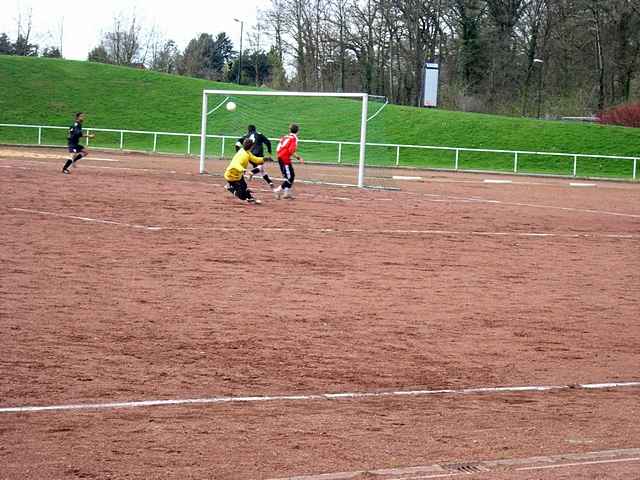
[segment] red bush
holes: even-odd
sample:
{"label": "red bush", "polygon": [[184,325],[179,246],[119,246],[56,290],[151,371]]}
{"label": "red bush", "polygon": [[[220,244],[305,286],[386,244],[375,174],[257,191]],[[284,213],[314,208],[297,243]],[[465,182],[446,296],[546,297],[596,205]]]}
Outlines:
{"label": "red bush", "polygon": [[640,103],[636,103],[634,104],[628,104],[619,106],[600,113],[598,116],[599,122],[605,124],[619,125],[629,127],[640,128]]}

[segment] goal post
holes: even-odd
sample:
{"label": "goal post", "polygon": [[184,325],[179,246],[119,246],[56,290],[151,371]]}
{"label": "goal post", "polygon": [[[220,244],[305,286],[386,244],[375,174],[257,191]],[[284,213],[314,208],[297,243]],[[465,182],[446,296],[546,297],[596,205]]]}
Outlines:
{"label": "goal post", "polygon": [[[365,171],[368,112],[368,107],[369,95],[365,93],[337,93],[315,92],[294,92],[272,91],[216,90],[211,90],[203,89],[202,105],[200,149],[200,162],[199,169],[201,174],[205,172],[206,143],[207,139],[207,130],[209,122],[209,101],[209,96],[213,95],[231,97],[252,96],[267,97],[265,96],[282,97],[310,97],[343,98],[360,100],[362,104],[361,109],[359,144],[359,153],[357,183],[358,187],[363,188]],[[214,108],[219,108],[225,103],[225,99]]]}

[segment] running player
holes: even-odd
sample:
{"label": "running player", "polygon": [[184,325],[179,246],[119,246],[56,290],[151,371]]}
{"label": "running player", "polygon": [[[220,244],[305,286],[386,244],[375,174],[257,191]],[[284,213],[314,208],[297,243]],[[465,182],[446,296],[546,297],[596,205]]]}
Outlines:
{"label": "running player", "polygon": [[[258,132],[255,125],[249,125],[248,128],[247,134],[238,139],[235,145],[236,152],[240,150],[242,147],[244,140],[248,138],[254,142],[254,145],[251,151],[252,154],[258,157],[264,157],[264,147],[266,147],[269,157],[272,153],[272,146],[270,140],[260,132]],[[248,176],[248,180],[250,181],[254,175],[260,174],[264,180],[272,190],[274,188],[274,184],[265,170],[263,165],[259,165],[255,164],[250,160],[252,167]]]}
{"label": "running player", "polygon": [[297,124],[291,124],[289,130],[289,134],[281,138],[277,147],[277,153],[279,165],[284,179],[281,186],[275,189],[274,192],[277,199],[284,198],[289,199],[293,199],[291,191],[295,177],[295,174],[292,163],[292,156],[302,163],[304,163],[303,158],[297,154],[298,137],[299,127]]}
{"label": "running player", "polygon": [[247,184],[244,178],[244,173],[250,162],[257,165],[261,165],[266,161],[272,161],[272,157],[258,157],[252,154],[251,150],[254,144],[250,138],[246,138],[241,149],[236,153],[225,171],[224,176],[228,183],[227,190],[240,199],[249,203],[262,203],[252,196],[252,192],[248,189]]}
{"label": "running player", "polygon": [[80,159],[87,156],[89,152],[84,146],[80,144],[80,140],[83,136],[87,136],[89,138],[94,138],[95,134],[84,135],[82,129],[82,124],[84,120],[84,112],[78,112],[75,116],[75,121],[68,131],[68,150],[71,154],[71,158],[67,160],[62,170],[63,174],[70,174],[69,167],[71,166],[75,166],[75,162]]}

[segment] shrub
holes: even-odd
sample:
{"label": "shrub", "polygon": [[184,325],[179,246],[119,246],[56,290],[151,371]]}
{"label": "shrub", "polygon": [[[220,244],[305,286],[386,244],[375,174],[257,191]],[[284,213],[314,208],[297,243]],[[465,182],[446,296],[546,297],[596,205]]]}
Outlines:
{"label": "shrub", "polygon": [[619,106],[600,113],[598,116],[599,122],[605,124],[619,125],[629,127],[640,128],[640,103],[636,103],[634,104],[628,104]]}

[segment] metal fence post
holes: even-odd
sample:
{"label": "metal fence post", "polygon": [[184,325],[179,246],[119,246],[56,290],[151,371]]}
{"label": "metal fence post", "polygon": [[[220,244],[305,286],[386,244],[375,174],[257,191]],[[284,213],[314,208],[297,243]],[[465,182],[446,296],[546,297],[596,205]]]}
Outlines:
{"label": "metal fence post", "polygon": [[41,145],[42,143],[42,127],[38,127],[38,145]]}
{"label": "metal fence post", "polygon": [[157,148],[157,133],[154,133],[154,137],[153,150],[155,152]]}
{"label": "metal fence post", "polygon": [[573,173],[573,177],[575,177],[577,174],[577,160],[578,156],[576,155],[574,155]]}
{"label": "metal fence post", "polygon": [[455,151],[455,164],[454,169],[457,170],[459,169],[459,157],[460,151],[461,150],[457,149]]}
{"label": "metal fence post", "polygon": [[338,144],[338,161],[337,159],[338,164],[340,164],[342,160],[342,144],[340,141]]}
{"label": "metal fence post", "polygon": [[225,138],[223,135],[221,145],[221,151],[220,158],[224,158],[225,144]]}
{"label": "metal fence post", "polygon": [[90,130],[88,129],[87,128],[86,144],[88,147],[90,143]]}
{"label": "metal fence post", "polygon": [[514,173],[517,173],[518,171],[518,152],[514,152]]}
{"label": "metal fence post", "polygon": [[396,151],[396,161],[395,165],[398,166],[399,166],[400,156],[400,147],[398,144]]}
{"label": "metal fence post", "polygon": [[123,150],[124,144],[124,132],[122,131],[120,131],[120,150]]}
{"label": "metal fence post", "polygon": [[633,180],[636,180],[637,176],[637,163],[638,159],[636,157],[633,162]]}
{"label": "metal fence post", "polygon": [[187,135],[188,140],[187,145],[187,154],[190,155],[191,153],[191,135]]}

